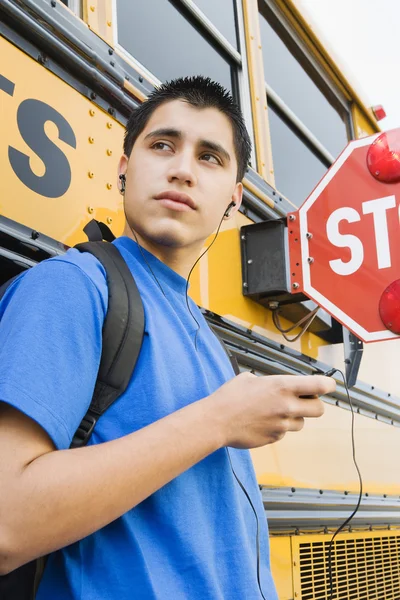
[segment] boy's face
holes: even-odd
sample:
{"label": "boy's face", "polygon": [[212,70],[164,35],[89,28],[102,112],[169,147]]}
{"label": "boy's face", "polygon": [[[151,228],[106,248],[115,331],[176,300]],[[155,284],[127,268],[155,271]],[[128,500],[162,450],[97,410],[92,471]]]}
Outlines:
{"label": "boy's face", "polygon": [[[174,100],[163,104],[155,110],[145,128],[136,140],[129,158],[123,156],[119,164],[120,173],[126,173],[125,209],[130,226],[144,239],[154,245],[175,248],[190,248],[199,251],[207,237],[217,228],[229,204],[233,201],[237,204],[231,211],[231,215],[239,208],[242,197],[242,183],[236,183],[237,167],[232,127],[228,118],[215,108],[198,109],[181,100]],[[127,226],[124,234],[130,233]]]}

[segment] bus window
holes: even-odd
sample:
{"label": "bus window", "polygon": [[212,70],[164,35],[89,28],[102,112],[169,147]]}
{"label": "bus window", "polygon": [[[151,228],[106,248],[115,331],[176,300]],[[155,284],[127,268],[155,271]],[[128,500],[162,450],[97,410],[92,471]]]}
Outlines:
{"label": "bus window", "polygon": [[273,152],[273,160],[275,179],[279,191],[297,206],[301,205],[327,170],[327,166],[307,147],[303,141],[283,118],[278,113],[270,103],[269,108],[269,121]]}
{"label": "bus window", "polygon": [[171,2],[164,0],[149,0],[133,3],[129,0],[117,0],[117,22],[118,44],[159,80],[163,81],[187,75],[200,75],[209,76],[231,90],[235,87],[232,80],[232,61],[218,44],[203,32],[192,13],[187,14],[183,6],[178,10]]}
{"label": "bus window", "polygon": [[327,86],[326,82],[317,82],[318,76],[304,52],[294,43],[293,37],[289,40],[286,26],[285,42],[278,34],[274,27],[278,21],[275,16],[273,27],[269,21],[270,17],[266,10],[265,4],[259,0],[260,23],[267,102],[269,107],[272,150],[275,178],[275,183],[280,192],[297,205],[303,202],[329,166],[344,148],[348,141],[347,125],[349,117],[345,102],[335,97],[335,92],[331,89],[325,94],[322,88]]}

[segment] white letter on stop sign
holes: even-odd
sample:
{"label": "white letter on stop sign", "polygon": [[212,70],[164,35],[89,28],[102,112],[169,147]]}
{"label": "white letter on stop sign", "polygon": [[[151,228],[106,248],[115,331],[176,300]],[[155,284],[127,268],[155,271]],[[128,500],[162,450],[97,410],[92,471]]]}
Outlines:
{"label": "white letter on stop sign", "polygon": [[373,214],[374,223],[375,239],[377,253],[378,269],[386,268],[391,266],[391,260],[386,210],[396,206],[396,200],[394,195],[393,195],[362,203],[363,214]]}
{"label": "white letter on stop sign", "polygon": [[[332,244],[338,247],[348,247],[351,252],[351,258],[347,263],[340,259],[335,259],[328,262],[334,272],[340,275],[350,275],[356,272],[362,264],[364,259],[364,249],[361,241],[358,237],[349,234],[345,235],[341,234],[338,227],[341,220],[345,220],[350,223],[360,221],[361,217],[355,209],[350,207],[343,207],[333,212],[327,220],[327,237]],[[363,214],[373,214],[378,269],[386,268],[391,266],[391,261],[388,230],[386,210],[396,207],[396,200],[394,195],[363,202],[362,205]]]}
{"label": "white letter on stop sign", "polygon": [[354,208],[348,207],[343,207],[333,212],[329,217],[326,224],[327,236],[329,240],[334,246],[341,247],[349,247],[351,251],[351,259],[347,262],[337,259],[329,261],[330,266],[334,272],[340,275],[350,275],[357,271],[362,264],[364,257],[364,250],[361,240],[356,236],[348,234],[344,235],[339,232],[338,226],[341,220],[345,220],[351,223],[360,221],[360,215]]}

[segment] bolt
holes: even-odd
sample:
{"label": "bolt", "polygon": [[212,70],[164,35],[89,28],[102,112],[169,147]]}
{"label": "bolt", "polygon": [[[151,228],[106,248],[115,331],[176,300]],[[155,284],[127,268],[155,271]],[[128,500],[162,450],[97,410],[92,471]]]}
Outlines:
{"label": "bolt", "polygon": [[241,240],[245,241],[244,240],[246,239],[245,235],[241,235]]}
{"label": "bolt", "polygon": [[107,128],[110,129],[112,128],[112,123],[111,122],[107,122]]}
{"label": "bolt", "polygon": [[246,282],[244,282],[243,285],[244,288],[248,288],[248,283]]}
{"label": "bolt", "polygon": [[54,9],[55,8],[57,3],[56,4],[56,0],[51,0],[51,5]]}
{"label": "bolt", "polygon": [[250,258],[247,262],[248,264],[252,264],[253,262],[252,258],[251,260]]}
{"label": "bolt", "polygon": [[95,6],[91,5],[90,8],[91,11],[94,12],[95,12]]}
{"label": "bolt", "polygon": [[112,26],[112,22],[111,21],[107,21],[107,26],[110,27]]}
{"label": "bolt", "polygon": [[108,51],[109,55],[113,55],[114,51],[112,48],[109,48]]}
{"label": "bolt", "polygon": [[308,263],[311,264],[314,262],[314,258],[312,257],[308,257],[307,260]]}
{"label": "bolt", "polygon": [[291,214],[290,216],[289,214],[289,221],[295,221],[296,219],[295,215]]}
{"label": "bolt", "polygon": [[107,183],[106,186],[108,190],[111,190],[112,188],[112,184],[111,183]]}
{"label": "bolt", "polygon": [[95,98],[96,100],[97,96],[95,92],[91,92],[90,94],[90,98],[94,100]]}
{"label": "bolt", "polygon": [[90,171],[88,173],[88,177],[92,179],[94,177],[94,173]]}
{"label": "bolt", "polygon": [[142,76],[139,76],[138,79],[140,83],[143,83],[144,80]]}
{"label": "bolt", "polygon": [[268,303],[268,307],[272,310],[276,310],[279,306],[279,302],[275,301],[271,301]]}
{"label": "bolt", "polygon": [[112,156],[112,150],[111,149],[107,149],[107,151],[106,152],[108,156]]}
{"label": "bolt", "polygon": [[38,57],[38,62],[43,65],[45,65],[47,63],[48,59],[45,55],[41,54],[39,54]]}
{"label": "bolt", "polygon": [[380,171],[378,169],[375,173],[376,176],[379,176],[380,175]]}
{"label": "bolt", "polygon": [[115,109],[113,107],[109,107],[108,109],[108,113],[112,115],[113,117],[115,114]]}
{"label": "bolt", "polygon": [[312,239],[313,235],[312,233],[307,232],[306,234],[306,238],[308,239]]}
{"label": "bolt", "polygon": [[32,230],[31,234],[31,238],[34,240],[35,240],[39,237],[40,233],[35,230]]}
{"label": "bolt", "polygon": [[295,281],[292,285],[293,289],[298,289],[300,287],[298,283],[296,282]]}
{"label": "bolt", "polygon": [[113,67],[115,67],[115,61],[110,61],[110,65]]}
{"label": "bolt", "polygon": [[88,207],[87,209],[89,214],[92,214],[94,212],[94,208],[92,206],[88,206]]}
{"label": "bolt", "polygon": [[90,144],[93,144],[94,142],[94,138],[93,137],[89,137],[88,139]]}
{"label": "bolt", "polygon": [[112,217],[107,217],[107,223],[110,224],[111,224],[113,220]]}
{"label": "bolt", "polygon": [[90,116],[94,117],[93,116],[95,115],[95,111],[92,109],[90,109],[89,112]]}
{"label": "bolt", "polygon": [[295,568],[297,565],[297,564],[294,560],[293,565]]}

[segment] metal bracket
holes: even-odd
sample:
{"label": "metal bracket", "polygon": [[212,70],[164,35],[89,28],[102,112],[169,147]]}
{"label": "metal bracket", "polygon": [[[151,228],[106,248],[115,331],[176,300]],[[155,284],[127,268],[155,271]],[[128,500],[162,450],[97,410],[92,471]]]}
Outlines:
{"label": "metal bracket", "polygon": [[349,389],[353,387],[356,383],[363,352],[363,342],[351,332],[344,327],[343,328],[344,357],[344,361],[346,366],[346,381]]}

